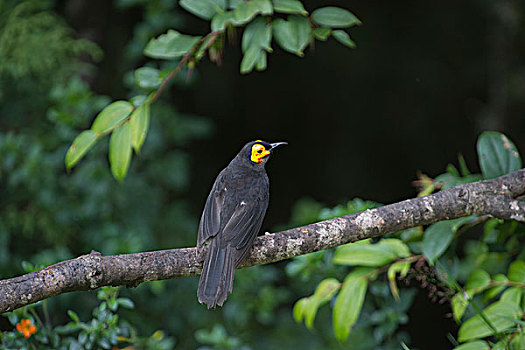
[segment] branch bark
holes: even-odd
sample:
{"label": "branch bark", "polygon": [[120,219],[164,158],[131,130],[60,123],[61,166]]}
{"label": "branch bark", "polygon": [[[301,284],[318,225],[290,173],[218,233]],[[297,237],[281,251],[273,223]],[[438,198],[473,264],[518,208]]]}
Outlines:
{"label": "branch bark", "polygon": [[[430,224],[439,221],[474,215],[487,215],[497,218],[525,222],[525,202],[515,198],[525,193],[525,168],[494,179],[461,185],[428,196],[411,199],[370,210],[276,233],[266,234],[257,238],[251,254],[241,267],[246,267],[270,263],[368,238],[375,237],[417,226]],[[0,281],[0,313],[11,311],[26,305],[57,295],[73,291],[90,290],[105,286],[125,285],[132,288],[143,282],[198,275],[202,268],[202,261],[197,254],[196,247],[110,256],[105,256],[93,251],[89,254],[55,264],[40,270],[20,276]]]}

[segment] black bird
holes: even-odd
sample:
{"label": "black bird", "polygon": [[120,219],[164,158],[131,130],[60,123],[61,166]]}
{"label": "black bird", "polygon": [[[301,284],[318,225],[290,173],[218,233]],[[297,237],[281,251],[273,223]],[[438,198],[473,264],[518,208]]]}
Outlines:
{"label": "black bird", "polygon": [[198,234],[197,248],[200,253],[205,244],[209,242],[208,249],[205,257],[197,294],[200,303],[206,303],[209,308],[222,305],[233,288],[233,277],[234,271],[247,256],[260,229],[269,201],[269,181],[264,166],[275,148],[288,143],[284,142],[270,143],[258,140],[246,144],[238,154],[218,176],[207,199],[201,218]]}

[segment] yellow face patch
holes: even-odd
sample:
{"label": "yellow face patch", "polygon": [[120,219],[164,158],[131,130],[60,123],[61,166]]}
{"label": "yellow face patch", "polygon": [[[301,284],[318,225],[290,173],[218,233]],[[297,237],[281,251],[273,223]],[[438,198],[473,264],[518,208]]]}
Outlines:
{"label": "yellow face patch", "polygon": [[270,150],[269,152],[262,144],[257,144],[257,143],[252,146],[251,155],[251,161],[255,163],[262,163],[264,157],[270,154]]}

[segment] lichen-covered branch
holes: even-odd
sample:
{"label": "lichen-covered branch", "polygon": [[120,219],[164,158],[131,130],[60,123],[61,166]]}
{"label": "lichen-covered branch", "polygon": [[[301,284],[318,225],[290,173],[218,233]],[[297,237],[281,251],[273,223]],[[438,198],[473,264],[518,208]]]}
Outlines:
{"label": "lichen-covered branch", "polygon": [[[525,202],[515,199],[525,193],[525,168],[494,179],[461,185],[428,196],[411,199],[370,210],[276,233],[266,234],[257,238],[250,256],[244,263],[242,267],[265,264],[337,246],[362,239],[379,236],[416,226],[425,225],[444,220],[473,215],[487,215],[498,218],[525,222]],[[88,290],[110,285],[115,286],[120,285],[135,286],[143,282],[197,275],[201,272],[202,262],[197,254],[196,247],[111,256],[104,256],[95,252],[62,262],[28,274],[0,281],[0,314],[60,294],[73,291]]]}

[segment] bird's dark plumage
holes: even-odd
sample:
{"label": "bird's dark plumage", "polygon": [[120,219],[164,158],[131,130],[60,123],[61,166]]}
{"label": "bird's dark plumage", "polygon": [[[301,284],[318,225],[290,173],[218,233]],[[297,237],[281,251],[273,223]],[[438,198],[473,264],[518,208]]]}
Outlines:
{"label": "bird's dark plumage", "polygon": [[208,308],[222,305],[233,288],[233,272],[247,256],[260,229],[269,202],[269,181],[264,166],[274,148],[284,143],[276,143],[272,144],[262,141],[255,141],[247,144],[218,176],[207,199],[201,218],[198,234],[197,247],[200,252],[205,244],[209,241],[209,246],[204,260],[203,269],[198,288],[198,296],[199,302],[208,304]]}

